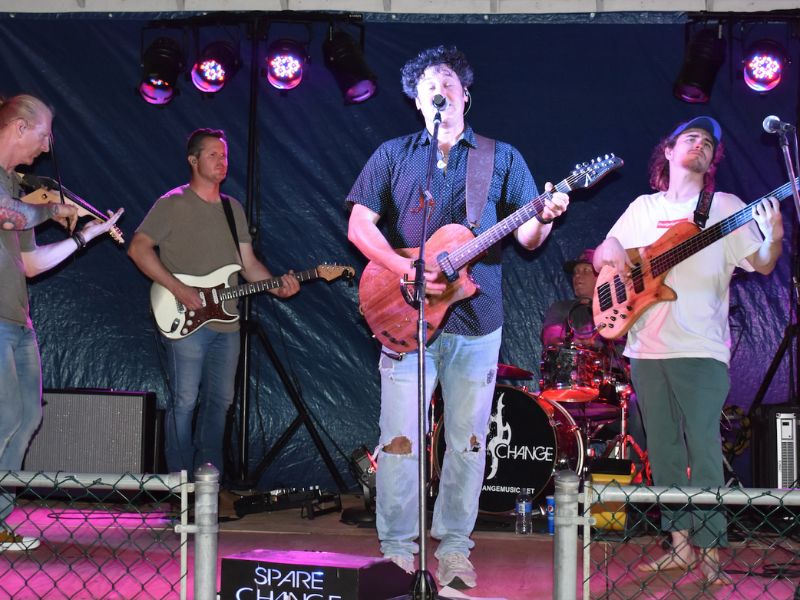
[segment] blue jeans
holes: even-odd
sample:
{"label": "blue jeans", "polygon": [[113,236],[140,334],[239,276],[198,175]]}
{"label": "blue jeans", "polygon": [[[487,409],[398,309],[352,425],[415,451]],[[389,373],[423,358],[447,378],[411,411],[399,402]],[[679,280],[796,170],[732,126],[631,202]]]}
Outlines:
{"label": "blue jeans", "polygon": [[[0,320],[0,470],[20,470],[27,447],[41,420],[42,413],[41,402],[41,365],[37,340],[34,331],[25,327]],[[11,513],[14,506],[14,496],[10,494],[0,494],[0,525]]]}
{"label": "blue jeans", "polygon": [[[487,335],[474,337],[442,333],[425,351],[426,401],[428,405],[437,381],[441,384],[444,407],[445,440],[446,446],[430,535],[441,541],[435,555],[439,558],[452,551],[467,555],[474,544],[470,538],[477,516],[486,458],[485,447],[495,382],[502,327]],[[401,360],[392,359],[392,352],[384,348],[380,359],[381,389],[380,441],[376,479],[376,522],[382,553],[387,556],[410,556],[418,551],[416,540],[419,532],[417,444],[418,436],[418,353],[409,353]],[[411,454],[384,453],[383,448],[397,437],[411,440]]]}
{"label": "blue jeans", "polygon": [[228,410],[234,398],[235,377],[240,347],[240,336],[238,331],[221,333],[204,326],[188,337],[178,340],[165,339],[169,381],[172,397],[167,406],[165,417],[165,451],[167,467],[171,473],[186,469],[192,478],[195,468],[209,461],[223,473],[223,440]]}

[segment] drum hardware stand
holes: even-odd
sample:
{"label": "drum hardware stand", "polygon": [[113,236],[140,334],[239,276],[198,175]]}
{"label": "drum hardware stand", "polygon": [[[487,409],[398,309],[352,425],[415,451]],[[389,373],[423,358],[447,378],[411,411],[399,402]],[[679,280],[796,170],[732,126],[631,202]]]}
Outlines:
{"label": "drum hardware stand", "polygon": [[604,454],[603,458],[610,458],[628,460],[632,459],[629,449],[635,452],[640,464],[642,465],[643,475],[647,476],[648,469],[646,452],[642,450],[638,444],[628,432],[628,404],[630,391],[629,389],[620,393],[620,432],[612,441],[609,450]]}

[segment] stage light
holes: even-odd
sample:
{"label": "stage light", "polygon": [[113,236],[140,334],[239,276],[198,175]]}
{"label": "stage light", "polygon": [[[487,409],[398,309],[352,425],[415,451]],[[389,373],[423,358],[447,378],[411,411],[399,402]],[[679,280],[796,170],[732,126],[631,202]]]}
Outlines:
{"label": "stage light", "polygon": [[749,88],[760,93],[770,91],[780,84],[786,59],[785,51],[775,42],[770,40],[761,40],[750,46],[744,56],[743,67],[744,80]]}
{"label": "stage light", "polygon": [[221,90],[230,79],[235,75],[241,64],[238,53],[231,44],[225,41],[218,41],[207,45],[192,68],[191,77],[192,81],[196,88],[202,92],[209,93],[215,93]]}
{"label": "stage light", "polygon": [[377,90],[377,78],[367,65],[360,48],[348,33],[330,28],[322,48],[326,67],[331,71],[343,95],[346,104],[359,103],[365,101],[374,95]]}
{"label": "stage light", "polygon": [[724,40],[718,28],[706,28],[698,31],[687,45],[681,70],[673,88],[674,95],[680,100],[690,103],[707,103],[710,97],[717,73],[725,59]]}
{"label": "stage light", "polygon": [[175,84],[184,66],[184,55],[178,42],[171,38],[162,37],[155,40],[142,55],[142,76],[139,87],[139,93],[146,102],[157,105],[164,105],[170,102],[175,94]]}
{"label": "stage light", "polygon": [[291,39],[281,39],[271,44],[268,49],[266,59],[266,74],[268,82],[278,90],[292,90],[301,83],[307,58],[307,53],[302,45]]}

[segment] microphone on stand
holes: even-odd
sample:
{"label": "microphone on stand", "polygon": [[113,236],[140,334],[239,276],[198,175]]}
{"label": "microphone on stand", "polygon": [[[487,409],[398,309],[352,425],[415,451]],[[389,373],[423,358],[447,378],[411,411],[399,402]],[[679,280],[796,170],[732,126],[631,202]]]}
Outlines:
{"label": "microphone on stand", "polygon": [[434,122],[441,122],[441,112],[447,108],[448,104],[447,98],[440,94],[436,94],[432,99],[432,104],[437,112],[434,118]]}
{"label": "microphone on stand", "polygon": [[765,132],[770,133],[774,133],[785,132],[795,130],[795,126],[789,123],[781,121],[776,115],[769,115],[763,120],[762,125]]}

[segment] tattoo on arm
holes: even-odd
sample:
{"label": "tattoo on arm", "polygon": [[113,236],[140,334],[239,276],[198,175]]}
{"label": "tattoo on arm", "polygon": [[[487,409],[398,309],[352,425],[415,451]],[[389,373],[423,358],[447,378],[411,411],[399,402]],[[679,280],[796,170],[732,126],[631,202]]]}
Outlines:
{"label": "tattoo on arm", "polygon": [[7,230],[20,230],[29,229],[57,215],[58,211],[58,206],[52,203],[41,205],[32,205],[8,197],[0,194],[0,228]]}

